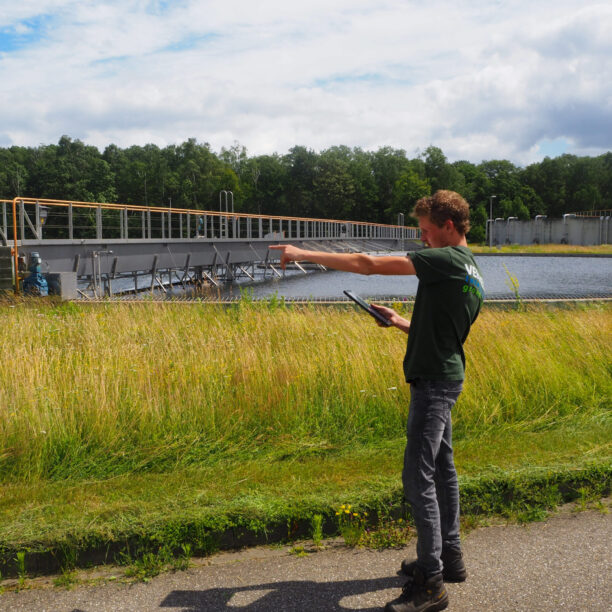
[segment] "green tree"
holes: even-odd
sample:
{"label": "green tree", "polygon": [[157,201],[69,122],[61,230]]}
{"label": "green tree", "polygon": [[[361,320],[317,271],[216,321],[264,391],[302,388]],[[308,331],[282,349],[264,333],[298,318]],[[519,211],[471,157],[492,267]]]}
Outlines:
{"label": "green tree", "polygon": [[385,212],[388,222],[396,223],[398,213],[403,213],[407,224],[416,225],[416,220],[411,217],[412,210],[417,200],[431,194],[431,186],[427,178],[422,178],[414,168],[411,167],[402,173],[396,182],[393,193],[392,204]]}
{"label": "green tree", "polygon": [[467,235],[468,241],[474,243],[480,243],[484,242],[486,235],[486,223],[488,216],[487,209],[482,205],[481,205],[474,209],[473,209],[470,216],[471,228]]}
{"label": "green tree", "polygon": [[27,194],[28,190],[28,178],[29,174],[26,166],[28,153],[20,151],[19,147],[13,147],[10,149],[0,149],[0,194],[3,199],[11,199],[18,196],[23,196]]}
{"label": "green tree", "polygon": [[352,220],[368,220],[374,218],[376,214],[377,204],[377,187],[371,162],[371,155],[359,148],[354,148],[348,166],[348,171],[351,176],[354,188],[353,205],[351,214],[348,218]]}
{"label": "green tree", "polygon": [[286,182],[283,186],[288,213],[292,216],[310,217],[314,215],[315,207],[314,182],[318,167],[318,155],[313,151],[302,146],[294,146],[282,159],[286,172],[282,177]]}
{"label": "green tree", "polygon": [[313,183],[315,200],[314,212],[317,217],[329,217],[339,219],[349,219],[353,218],[356,191],[352,176],[349,171],[350,159],[350,153],[345,148],[341,149],[334,147],[321,153]]}
{"label": "green tree", "polygon": [[433,146],[429,146],[422,154],[425,164],[426,176],[431,186],[432,193],[440,189],[445,189],[455,191],[461,194],[465,193],[465,179],[463,174],[454,166],[448,163],[446,157],[440,148]]}
{"label": "green tree", "polygon": [[257,214],[280,215],[287,215],[287,211],[292,209],[287,205],[286,196],[287,168],[280,156],[276,154],[258,156],[255,161],[259,172],[256,195],[254,202]]}
{"label": "green tree", "polygon": [[37,197],[79,201],[96,201],[101,202],[114,201],[117,196],[114,185],[114,177],[109,165],[102,157],[98,149],[92,146],[87,146],[79,140],[72,140],[67,136],[62,136],[58,144],[39,147],[30,160],[29,177],[29,190],[33,197]]}
{"label": "green tree", "polygon": [[385,220],[385,210],[392,208],[394,204],[394,191],[397,183],[403,173],[409,169],[410,163],[404,150],[387,147],[382,147],[372,154],[372,160],[371,162],[373,175],[377,188],[377,208],[375,216],[371,221],[382,222]]}

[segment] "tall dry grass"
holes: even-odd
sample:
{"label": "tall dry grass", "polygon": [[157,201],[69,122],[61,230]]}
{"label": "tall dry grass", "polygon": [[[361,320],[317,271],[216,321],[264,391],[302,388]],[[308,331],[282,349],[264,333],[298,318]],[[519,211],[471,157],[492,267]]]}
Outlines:
{"label": "tall dry grass", "polygon": [[[4,360],[0,375],[0,480],[16,480],[105,477],[136,471],[168,471],[177,466],[210,464],[228,457],[314,453],[358,443],[367,444],[402,436],[409,395],[400,370],[406,338],[399,330],[381,330],[367,317],[350,309],[305,307],[292,309],[247,303],[226,308],[200,304],[127,304],[38,306],[28,303],[0,309],[0,350]],[[610,306],[565,310],[501,311],[484,309],[466,345],[468,368],[466,387],[455,414],[457,432],[479,432],[492,427],[551,427],[563,419],[589,416],[605,420],[610,415],[612,322]]]}

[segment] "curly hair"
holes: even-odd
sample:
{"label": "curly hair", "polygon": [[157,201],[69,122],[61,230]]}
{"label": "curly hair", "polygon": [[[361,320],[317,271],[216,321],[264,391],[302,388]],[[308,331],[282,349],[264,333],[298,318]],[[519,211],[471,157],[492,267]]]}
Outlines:
{"label": "curly hair", "polygon": [[454,226],[459,233],[463,235],[467,234],[470,228],[469,213],[469,205],[465,199],[457,193],[449,190],[438,190],[431,196],[425,197],[418,200],[414,208],[413,214],[418,217],[424,216],[428,216],[433,223],[441,228],[447,220],[451,220]]}

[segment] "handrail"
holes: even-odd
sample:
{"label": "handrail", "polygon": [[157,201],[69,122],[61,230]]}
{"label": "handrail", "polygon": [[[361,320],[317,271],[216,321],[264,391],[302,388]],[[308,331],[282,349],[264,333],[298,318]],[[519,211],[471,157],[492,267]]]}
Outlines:
{"label": "handrail", "polygon": [[[115,203],[91,202],[25,197],[17,197],[13,201],[28,204],[34,204],[38,203],[47,206],[59,206],[64,207],[73,206],[79,208],[99,208],[113,210],[125,210],[138,212],[151,211],[168,213],[199,214],[205,214],[209,216],[223,217],[250,218],[276,220],[309,221],[358,225],[393,228],[405,228],[411,226],[404,226],[363,221],[330,219],[309,217],[300,217],[280,215],[264,215],[252,213],[222,212],[199,209],[185,209],[173,207],[132,205]],[[0,203],[5,202],[11,202],[11,200],[4,200],[0,199]]]}
{"label": "handrail", "polygon": [[612,216],[612,209],[599,209],[601,210],[581,211],[571,213],[578,217],[591,217],[595,218]]}

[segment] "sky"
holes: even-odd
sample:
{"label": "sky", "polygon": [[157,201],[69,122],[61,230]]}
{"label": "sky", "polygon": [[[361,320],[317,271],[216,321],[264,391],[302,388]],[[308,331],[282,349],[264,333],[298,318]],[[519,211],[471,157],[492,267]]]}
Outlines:
{"label": "sky", "polygon": [[63,134],[103,149],[112,142],[122,148],[153,143],[161,147],[194,138],[218,151],[239,142],[252,155],[284,153],[297,144],[319,151],[338,144],[373,151],[384,145],[402,149],[412,158],[431,145],[440,147],[450,161],[508,159],[521,166],[562,154],[597,155],[612,149],[612,1],[564,0],[300,0],[0,0],[0,147],[54,144]]}

